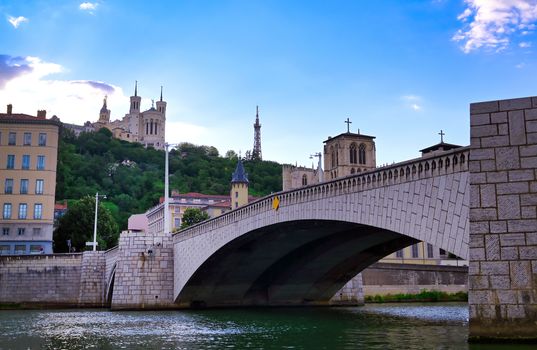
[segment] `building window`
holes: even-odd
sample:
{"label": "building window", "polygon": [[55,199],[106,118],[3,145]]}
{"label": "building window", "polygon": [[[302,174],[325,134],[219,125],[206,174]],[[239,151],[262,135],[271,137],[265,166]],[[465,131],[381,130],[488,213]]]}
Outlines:
{"label": "building window", "polygon": [[307,175],[305,174],[303,174],[302,179],[302,186],[306,186],[307,184]]}
{"label": "building window", "polygon": [[26,252],[26,246],[24,245],[15,245],[15,249],[14,253],[17,254],[25,254]]}
{"label": "building window", "polygon": [[33,228],[33,236],[40,236],[41,234],[41,228]]}
{"label": "building window", "polygon": [[2,233],[4,236],[8,236],[10,231],[11,230],[7,227],[3,227],[5,228],[2,228]]}
{"label": "building window", "polygon": [[238,194],[239,195],[237,190],[235,193],[235,198],[238,198]]}
{"label": "building window", "polygon": [[434,257],[433,250],[433,245],[429,243],[427,243],[427,252],[428,258],[432,258]]}
{"label": "building window", "polygon": [[9,135],[8,141],[8,145],[16,145],[16,133],[14,132],[10,132]]}
{"label": "building window", "polygon": [[174,226],[175,228],[179,228],[181,224],[181,219],[179,218],[175,218],[174,221]]}
{"label": "building window", "polygon": [[439,255],[443,258],[444,258],[448,255],[447,254],[446,250],[442,249],[439,249]]}
{"label": "building window", "polygon": [[0,245],[0,255],[9,255],[10,253],[10,246],[8,245]]}
{"label": "building window", "polygon": [[18,228],[18,234],[19,236],[23,236],[25,233],[25,228]]}
{"label": "building window", "polygon": [[30,167],[30,155],[23,155],[22,160],[22,169],[24,170],[28,170]]}
{"label": "building window", "polygon": [[360,144],[358,152],[358,160],[359,164],[366,164],[366,147],[364,144]]}
{"label": "building window", "polygon": [[357,148],[355,143],[352,143],[350,146],[350,163],[352,164],[356,164],[357,162]]}
{"label": "building window", "polygon": [[403,249],[401,249],[396,252],[396,257],[399,258],[403,258]]}
{"label": "building window", "polygon": [[47,140],[47,134],[45,133],[39,133],[39,146],[46,146]]}
{"label": "building window", "polygon": [[35,194],[43,194],[44,186],[44,180],[42,179],[37,179],[36,181]]}
{"label": "building window", "polygon": [[5,179],[5,186],[4,190],[5,194],[12,194],[13,192],[13,179]]}
{"label": "building window", "polygon": [[20,194],[27,194],[28,192],[28,188],[29,180],[27,179],[21,179],[20,182]]}
{"label": "building window", "polygon": [[418,244],[414,244],[413,246],[412,244],[412,256],[413,258],[417,258],[419,257]]}
{"label": "building window", "polygon": [[235,202],[235,208],[238,208],[238,202]]}
{"label": "building window", "polygon": [[15,155],[8,155],[7,158],[7,163],[6,168],[9,169],[14,169],[15,161]]}
{"label": "building window", "polygon": [[12,208],[12,204],[10,203],[4,203],[3,210],[3,219],[10,219],[11,217]]}
{"label": "building window", "polygon": [[37,158],[37,167],[36,165],[37,170],[44,170],[45,168],[45,156],[43,155],[38,155]]}
{"label": "building window", "polygon": [[21,219],[26,219],[27,217],[27,204],[25,203],[20,203],[19,206],[19,213],[18,218]]}
{"label": "building window", "polygon": [[24,138],[23,145],[28,146],[32,145],[31,144],[31,139],[32,134],[28,132],[25,132],[24,134]]}
{"label": "building window", "polygon": [[42,219],[42,205],[41,203],[38,203],[34,204],[34,219]]}
{"label": "building window", "polygon": [[43,253],[43,247],[40,245],[30,245],[30,254],[34,254]]}

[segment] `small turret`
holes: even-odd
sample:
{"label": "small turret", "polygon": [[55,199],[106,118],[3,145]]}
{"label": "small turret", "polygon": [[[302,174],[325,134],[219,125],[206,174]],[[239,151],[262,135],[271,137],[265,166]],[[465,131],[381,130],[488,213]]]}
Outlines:
{"label": "small turret", "polygon": [[107,96],[105,96],[103,100],[103,105],[100,111],[99,120],[99,122],[104,123],[109,123],[110,119],[110,111],[111,110],[107,109]]}
{"label": "small turret", "polygon": [[135,81],[135,87],[134,96],[131,96],[130,99],[130,109],[129,113],[132,114],[136,114],[140,113],[140,109],[141,97],[140,98],[137,94],[137,81]]}
{"label": "small turret", "polygon": [[232,209],[234,209],[244,205],[248,203],[248,190],[249,182],[244,167],[240,158],[239,159],[236,168],[232,175],[231,186],[231,194],[230,192],[231,199]]}
{"label": "small turret", "polygon": [[163,87],[161,86],[160,100],[156,102],[156,108],[158,112],[162,113],[162,114],[165,118],[166,114],[166,107],[167,103],[163,100]]}

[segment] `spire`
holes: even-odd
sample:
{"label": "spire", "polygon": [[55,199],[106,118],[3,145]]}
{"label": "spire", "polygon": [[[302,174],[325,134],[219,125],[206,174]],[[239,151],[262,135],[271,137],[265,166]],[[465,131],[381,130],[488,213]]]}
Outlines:
{"label": "spire", "polygon": [[103,105],[101,109],[101,113],[106,113],[108,111],[107,108],[107,96],[106,94],[103,100]]}
{"label": "spire", "polygon": [[134,96],[137,96],[137,79],[135,82],[135,89]]}
{"label": "spire", "polygon": [[249,183],[248,176],[247,178],[248,174],[245,171],[242,161],[239,156],[237,165],[235,170],[232,175],[232,178],[231,183],[244,183],[248,184]]}
{"label": "spire", "polygon": [[161,90],[160,99],[161,103],[163,100],[163,86],[161,86]]}

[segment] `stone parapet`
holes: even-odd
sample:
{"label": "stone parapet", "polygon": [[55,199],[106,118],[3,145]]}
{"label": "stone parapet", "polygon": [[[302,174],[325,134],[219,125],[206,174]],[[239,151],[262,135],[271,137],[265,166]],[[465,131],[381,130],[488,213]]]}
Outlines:
{"label": "stone parapet", "polygon": [[88,251],[83,253],[81,267],[79,297],[78,304],[82,307],[102,307],[106,306],[105,294],[106,276],[105,277],[106,263],[105,252],[101,251]]}
{"label": "stone parapet", "polygon": [[531,339],[537,342],[537,97],[522,98],[470,104],[471,122],[470,179],[470,254],[469,277],[470,339]]}

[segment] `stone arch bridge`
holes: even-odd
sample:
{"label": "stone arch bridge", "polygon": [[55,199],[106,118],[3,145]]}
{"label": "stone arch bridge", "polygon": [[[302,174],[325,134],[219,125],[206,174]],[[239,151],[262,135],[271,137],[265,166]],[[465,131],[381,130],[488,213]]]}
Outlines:
{"label": "stone arch bridge", "polygon": [[[393,252],[419,241],[425,241],[463,258],[468,259],[469,201],[468,146],[444,153],[420,158],[308,187],[278,193],[179,232],[173,236],[174,269],[173,300],[178,307],[204,306],[211,307],[265,305],[324,305],[349,280],[372,263]],[[276,196],[279,200],[279,208],[275,209],[272,202]]]}

